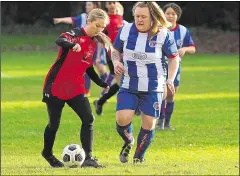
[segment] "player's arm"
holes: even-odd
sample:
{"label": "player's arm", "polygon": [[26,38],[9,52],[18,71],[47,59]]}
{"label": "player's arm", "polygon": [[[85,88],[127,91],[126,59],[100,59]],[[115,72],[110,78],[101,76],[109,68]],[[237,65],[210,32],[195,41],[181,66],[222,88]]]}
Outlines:
{"label": "player's arm", "polygon": [[92,81],[93,81],[99,86],[103,88],[107,88],[108,86],[108,84],[99,78],[98,74],[96,73],[92,65],[91,67],[89,67],[86,71],[87,75],[89,76]]}
{"label": "player's arm", "polygon": [[81,30],[79,28],[75,28],[68,32],[64,33],[63,33],[57,38],[56,43],[59,46],[67,49],[71,49],[75,51],[80,51],[81,49],[80,45],[74,42],[74,38],[81,36],[82,34]]}
{"label": "player's arm", "polygon": [[56,24],[62,23],[69,24],[73,24],[73,18],[71,17],[64,17],[62,18],[53,18],[53,23]]}
{"label": "player's arm", "polygon": [[176,44],[174,39],[172,35],[171,36],[169,29],[168,32],[162,48],[164,54],[167,56],[168,60],[168,78],[167,83],[168,87],[173,94],[175,93],[175,91],[174,87],[173,82],[176,76],[178,70],[179,64],[179,56]]}
{"label": "player's arm", "polygon": [[179,53],[180,57],[183,57],[185,53],[194,54],[196,51],[195,45],[190,34],[190,32],[191,31],[187,30],[186,35],[185,35],[183,43],[183,47],[179,49]]}

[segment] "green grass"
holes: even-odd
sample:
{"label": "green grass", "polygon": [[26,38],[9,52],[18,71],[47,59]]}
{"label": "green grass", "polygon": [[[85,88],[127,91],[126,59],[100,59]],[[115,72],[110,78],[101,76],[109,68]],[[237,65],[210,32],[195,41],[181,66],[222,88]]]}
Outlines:
{"label": "green grass", "polygon": [[[168,131],[156,131],[154,140],[146,155],[147,164],[134,166],[130,163],[124,165],[119,162],[118,155],[123,143],[115,130],[115,111],[116,97],[111,98],[104,108],[104,116],[95,118],[94,153],[106,168],[102,169],[71,169],[67,168],[59,169],[52,169],[40,155],[43,144],[43,132],[48,120],[45,106],[41,101],[42,96],[41,92],[45,75],[56,57],[57,52],[2,52],[2,71],[3,75],[1,87],[2,91],[1,138],[2,149],[1,154],[1,174],[6,175],[88,175],[96,174],[101,175],[239,175],[239,60],[238,55],[202,55],[187,56],[183,59],[180,91],[176,96],[176,106],[171,124],[178,129],[174,132]],[[61,124],[55,143],[54,150],[56,156],[60,158],[62,150],[67,144],[79,142],[79,127],[81,122],[68,106],[65,106],[62,117]],[[90,102],[99,96],[101,89],[93,84],[91,93]],[[139,117],[135,117],[133,123],[135,139],[137,136],[141,122]]]}
{"label": "green grass", "polygon": [[18,35],[1,35],[1,47],[3,50],[13,48],[20,47],[37,46],[44,46],[55,45],[55,41],[58,35],[60,35],[60,33],[55,33],[57,34],[48,34],[36,35],[32,34]]}

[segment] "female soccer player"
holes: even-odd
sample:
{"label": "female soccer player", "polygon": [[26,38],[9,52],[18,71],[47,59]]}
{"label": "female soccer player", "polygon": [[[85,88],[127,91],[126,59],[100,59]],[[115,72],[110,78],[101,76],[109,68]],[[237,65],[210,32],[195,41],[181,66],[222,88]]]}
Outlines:
{"label": "female soccer player", "polygon": [[58,160],[53,154],[52,148],[55,140],[55,136],[59,127],[62,110],[66,102],[77,114],[82,122],[80,134],[80,139],[83,148],[86,154],[86,158],[82,166],[85,167],[102,167],[93,156],[92,158],[93,132],[93,122],[94,120],[88,98],[84,96],[85,91],[84,80],[85,71],[91,79],[98,85],[104,88],[108,88],[108,85],[100,79],[94,70],[93,65],[93,59],[97,41],[98,42],[102,42],[107,49],[112,46],[110,39],[106,35],[102,33],[103,30],[109,22],[109,18],[106,12],[100,9],[94,9],[89,14],[86,26],[81,28],[76,28],[68,32],[61,34],[56,43],[61,47],[57,58],[54,64],[53,64],[46,77],[43,89],[43,100],[46,104],[49,117],[49,121],[44,133],[44,148],[41,155],[47,160],[52,167],[62,167],[63,163]]}
{"label": "female soccer player", "polygon": [[[195,46],[189,31],[187,28],[182,25],[181,25],[176,22],[180,19],[182,12],[182,10],[177,4],[173,3],[168,3],[170,4],[166,4],[163,8],[163,10],[168,21],[172,24],[171,28],[171,32],[174,37],[178,50],[181,59],[185,54],[186,53],[191,53],[191,54],[195,53]],[[162,101],[161,113],[160,118],[157,125],[157,129],[163,130],[165,129],[176,130],[170,124],[171,117],[174,109],[174,100],[175,94],[171,94],[169,91],[167,94],[167,99],[166,97],[167,105],[164,99],[163,103]],[[179,64],[179,68],[176,76],[174,80],[175,92],[178,92],[180,82],[181,64]]]}
{"label": "female soccer player", "polygon": [[[100,2],[88,1],[86,3],[85,9],[86,7],[86,13],[83,13],[75,17],[71,17],[55,18],[53,20],[55,25],[56,24],[62,23],[71,24],[76,27],[84,27],[86,24],[87,20],[86,20],[88,15],[93,9],[101,7],[100,6]],[[105,58],[102,57],[105,57],[105,50],[102,50],[98,53],[99,55],[100,60],[101,61],[93,63],[95,64],[98,71],[102,80],[105,80],[107,76],[107,72],[106,67],[104,64],[106,64],[105,62]],[[90,92],[91,85],[91,81],[87,74],[85,74],[85,82],[86,94],[89,94]]]}
{"label": "female soccer player", "polygon": [[[120,89],[117,98],[116,126],[117,131],[124,141],[124,144],[120,153],[120,161],[123,163],[128,162],[129,158],[129,154],[134,142],[134,138],[132,134],[132,121],[138,104],[142,114],[142,125],[138,137],[136,150],[133,159],[133,163],[140,163],[144,161],[144,155],[152,140],[154,135],[154,130],[157,118],[160,116],[160,110],[165,83],[166,68],[165,67],[165,55],[168,59],[168,79],[166,83],[171,92],[174,94],[174,88],[173,81],[177,72],[179,62],[179,58],[176,44],[167,27],[171,26],[167,21],[162,10],[159,7],[156,2],[137,2],[133,8],[134,22],[123,26],[119,31],[114,44],[114,50],[111,57],[114,65],[115,74],[122,74]],[[120,59],[120,54],[123,54],[123,65]]]}

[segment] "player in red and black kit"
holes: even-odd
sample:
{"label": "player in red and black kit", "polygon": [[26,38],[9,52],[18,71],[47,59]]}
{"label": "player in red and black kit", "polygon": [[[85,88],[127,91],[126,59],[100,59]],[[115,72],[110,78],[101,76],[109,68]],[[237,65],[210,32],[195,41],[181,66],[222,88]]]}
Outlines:
{"label": "player in red and black kit", "polygon": [[[107,2],[106,3],[106,8],[107,8],[110,21],[109,25],[105,28],[105,32],[107,36],[111,39],[112,43],[114,42],[119,30],[124,24],[123,15],[122,17],[123,12],[118,13],[119,4],[120,5],[122,5],[118,2],[111,1]],[[112,85],[107,93],[103,94],[101,98],[99,100],[95,100],[94,103],[94,107],[95,105],[97,115],[101,115],[102,113],[102,107],[103,105],[107,100],[108,99],[118,92],[119,88],[119,85],[116,83]],[[109,86],[110,85],[115,77],[114,71],[114,67],[112,62],[111,59],[107,53],[107,61],[110,72],[106,80]]]}
{"label": "player in red and black kit", "polygon": [[93,59],[97,41],[102,43],[106,46],[111,44],[110,40],[102,32],[103,30],[109,22],[109,17],[102,9],[95,9],[90,12],[87,21],[87,25],[82,28],[76,28],[70,31],[71,32],[62,33],[56,41],[57,45],[61,47],[57,58],[54,64],[53,64],[46,77],[43,89],[43,99],[42,101],[46,103],[49,117],[49,121],[44,133],[44,148],[41,155],[47,160],[52,167],[63,167],[63,163],[58,160],[53,154],[52,150],[56,133],[59,127],[62,110],[66,102],[71,107],[81,119],[82,123],[80,134],[80,139],[83,148],[86,154],[86,158],[82,166],[83,167],[102,167],[92,155],[93,135],[93,122],[94,120],[88,98],[84,96],[85,91],[84,80],[85,71],[91,79],[98,85],[104,88],[108,88],[108,84],[102,81],[98,76],[93,67]]}

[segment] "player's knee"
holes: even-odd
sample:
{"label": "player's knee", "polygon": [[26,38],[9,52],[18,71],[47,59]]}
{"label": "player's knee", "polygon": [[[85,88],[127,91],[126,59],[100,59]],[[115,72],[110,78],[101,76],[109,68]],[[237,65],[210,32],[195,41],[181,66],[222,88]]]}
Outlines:
{"label": "player's knee", "polygon": [[49,122],[48,126],[51,131],[57,131],[59,127],[60,123],[59,122],[53,123],[51,123]]}
{"label": "player's knee", "polygon": [[117,123],[121,126],[125,126],[131,122],[133,117],[134,117],[134,112],[136,111],[130,110],[119,110],[121,111],[117,111],[117,114],[116,119]]}
{"label": "player's knee", "polygon": [[99,64],[98,71],[101,75],[102,74],[106,73],[106,69],[104,65],[101,64],[100,66]]}
{"label": "player's knee", "polygon": [[86,114],[86,115],[82,121],[82,124],[85,125],[90,126],[88,125],[92,126],[94,121],[94,117],[92,113],[90,113]]}
{"label": "player's knee", "polygon": [[167,96],[166,99],[167,102],[173,102],[174,100],[174,95],[170,95],[172,96]]}

